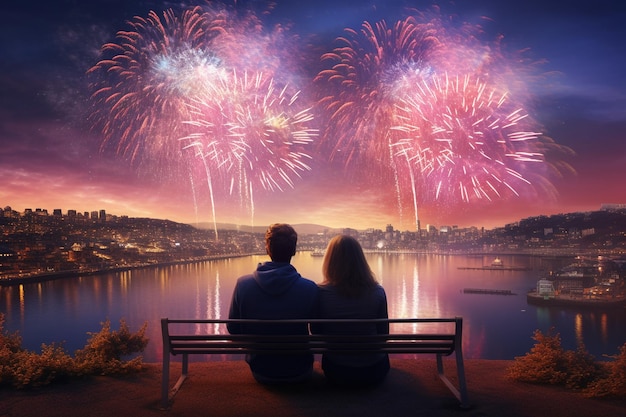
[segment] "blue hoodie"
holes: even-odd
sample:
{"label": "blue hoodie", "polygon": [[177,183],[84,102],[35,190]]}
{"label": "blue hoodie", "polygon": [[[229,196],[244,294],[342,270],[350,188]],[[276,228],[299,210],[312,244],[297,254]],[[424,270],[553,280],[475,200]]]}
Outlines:
{"label": "blue hoodie", "polygon": [[[290,263],[266,262],[259,265],[253,274],[246,275],[239,278],[233,293],[229,314],[230,319],[292,319],[313,318],[317,317],[317,307],[318,287],[313,281],[303,278]],[[251,355],[246,358],[254,374],[273,379],[292,378],[311,372],[314,355],[284,355]],[[245,327],[232,325],[228,327],[230,333],[249,333],[308,334],[307,326],[273,326],[269,328],[261,326],[249,326]]]}

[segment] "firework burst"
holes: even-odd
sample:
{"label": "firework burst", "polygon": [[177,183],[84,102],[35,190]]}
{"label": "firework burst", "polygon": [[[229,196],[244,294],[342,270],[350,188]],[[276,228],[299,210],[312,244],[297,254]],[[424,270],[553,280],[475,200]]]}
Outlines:
{"label": "firework burst", "polygon": [[95,125],[104,136],[103,149],[112,148],[119,154],[129,158],[133,162],[147,161],[150,167],[161,166],[171,168],[180,162],[180,147],[175,139],[181,136],[181,120],[186,119],[183,99],[201,75],[212,73],[206,69],[214,67],[216,57],[207,49],[212,40],[222,32],[220,19],[208,18],[199,6],[177,14],[171,9],[165,11],[161,16],[151,11],[147,18],[135,17],[129,24],[130,30],[118,31],[115,42],[105,44],[102,49],[103,59],[88,71],[92,79],[94,110],[92,117]]}
{"label": "firework burst", "polygon": [[300,103],[299,92],[287,84],[277,85],[273,78],[261,72],[249,73],[245,72],[240,76],[234,71],[227,77],[221,78],[219,82],[206,84],[201,93],[189,103],[191,118],[187,123],[194,131],[182,139],[185,148],[191,149],[210,169],[209,175],[215,183],[232,193],[238,193],[242,202],[249,204],[252,214],[254,210],[254,190],[275,191],[294,186],[294,179],[310,169],[309,162],[312,158],[308,150],[318,132],[312,126],[313,118],[310,109]]}
{"label": "firework burst", "polygon": [[391,145],[398,169],[410,171],[410,177],[415,178],[420,185],[420,199],[431,201],[437,200],[470,202],[482,199],[491,200],[509,195],[518,196],[521,188],[530,186],[531,182],[524,174],[539,172],[544,159],[539,144],[541,133],[534,130],[535,124],[521,106],[508,96],[507,92],[489,85],[473,75],[453,76],[444,75],[424,77],[415,82],[409,93],[405,95],[397,106],[396,119],[399,123],[392,128],[394,132]]}
{"label": "firework burst", "polygon": [[[130,22],[128,30],[118,32],[115,41],[104,45],[102,49],[102,58],[89,72],[92,81],[94,110],[91,115],[95,127],[103,136],[102,149],[114,151],[154,175],[188,179],[194,185],[197,178],[206,176],[216,228],[215,191],[225,188],[235,190],[253,207],[253,190],[280,190],[293,184],[294,178],[310,168],[306,162],[310,156],[299,148],[308,143],[315,134],[308,124],[312,118],[309,112],[300,106],[299,93],[290,87],[298,77],[292,75],[290,62],[295,48],[286,27],[278,25],[266,32],[261,22],[252,11],[239,11],[232,7],[207,2],[204,7],[193,7],[178,14],[170,9],[160,14],[151,11],[146,18],[136,17]],[[195,201],[197,187],[192,186]]]}
{"label": "firework burst", "polygon": [[315,79],[324,95],[319,99],[319,105],[329,121],[329,125],[324,134],[322,142],[330,156],[330,160],[336,160],[348,166],[382,161],[385,165],[388,161],[382,157],[386,154],[386,137],[392,122],[393,100],[391,88],[395,77],[411,68],[419,65],[435,48],[437,42],[429,24],[418,24],[414,18],[410,17],[390,27],[383,20],[373,25],[365,21],[359,31],[345,29],[346,36],[338,38],[339,45],[333,51],[322,55],[322,62],[331,67],[320,72]]}

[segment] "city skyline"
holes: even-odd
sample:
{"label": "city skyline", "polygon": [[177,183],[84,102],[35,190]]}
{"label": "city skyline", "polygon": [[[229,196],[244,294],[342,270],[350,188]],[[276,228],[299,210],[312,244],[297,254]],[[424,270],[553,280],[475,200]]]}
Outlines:
{"label": "city skyline", "polygon": [[[624,36],[625,6],[606,0],[591,10],[585,2],[573,2],[564,10],[554,2],[527,2],[523,4],[504,4],[494,1],[473,2],[472,6],[441,4],[443,20],[480,24],[483,30],[477,45],[466,45],[467,51],[482,48],[484,54],[493,53],[496,42],[506,57],[525,49],[532,65],[519,67],[507,61],[500,75],[522,92],[525,111],[536,121],[536,128],[554,141],[562,155],[555,155],[555,166],[538,165],[523,172],[533,186],[518,185],[516,195],[499,195],[468,202],[453,198],[428,198],[428,184],[413,192],[407,178],[417,172],[377,167],[385,155],[375,148],[355,163],[321,157],[306,162],[308,169],[294,170],[277,189],[264,190],[257,183],[238,189],[237,184],[221,189],[198,172],[199,166],[187,171],[186,166],[198,163],[192,157],[172,165],[153,155],[138,161],[109,148],[101,149],[107,138],[88,119],[91,103],[85,73],[99,62],[101,45],[116,41],[115,32],[128,29],[127,22],[136,16],[147,17],[150,9],[160,15],[173,4],[155,1],[137,2],[131,6],[121,1],[95,1],[83,6],[64,1],[54,5],[36,1],[23,5],[4,5],[2,36],[12,40],[1,47],[7,59],[1,66],[0,87],[4,91],[0,106],[0,172],[4,180],[0,187],[0,198],[15,209],[86,207],[136,217],[166,219],[182,223],[230,223],[259,226],[275,222],[322,224],[329,227],[363,229],[391,224],[402,230],[415,230],[416,206],[421,224],[472,226],[494,228],[531,216],[598,210],[602,204],[626,204],[626,140],[626,87],[622,76],[626,66],[620,43]],[[411,6],[425,12],[431,9],[430,3],[418,1],[328,2],[277,2],[267,13],[257,12],[268,28],[293,23],[291,30],[302,41],[296,44],[310,79],[319,74],[320,56],[333,50],[335,37],[345,36],[344,28],[359,30],[363,21],[392,23],[409,15],[404,7]],[[256,170],[242,172],[250,177],[266,166],[264,161],[248,161]],[[237,10],[243,10],[255,2],[238,2]],[[310,139],[322,143],[321,132]],[[337,141],[350,133],[338,132]],[[316,41],[312,50],[304,48]]]}
{"label": "city skyline", "polygon": [[[168,222],[173,220],[160,218],[142,217],[133,217],[123,213],[110,213],[103,209],[95,210],[82,210],[57,208],[49,209],[44,207],[26,208],[19,210],[9,205],[0,206],[0,218],[5,217],[9,218],[13,216],[9,211],[16,212],[19,217],[34,215],[66,218],[81,218],[96,221],[104,221],[108,219],[151,220]],[[566,212],[549,215],[540,215],[517,219],[513,221],[490,228],[486,228],[475,225],[468,225],[461,227],[454,223],[440,224],[426,223],[421,225],[422,232],[432,230],[438,231],[443,230],[450,231],[458,228],[462,230],[473,229],[481,229],[492,231],[509,227],[525,221],[543,218],[557,218],[602,212],[618,212],[626,210],[626,204],[603,204],[595,210],[580,212]],[[298,229],[299,234],[320,234],[320,227],[332,232],[334,230],[354,230],[359,232],[376,231],[387,231],[391,230],[404,233],[416,231],[409,229],[401,229],[390,223],[383,225],[371,225],[357,229],[346,226],[330,227],[324,224],[304,223],[294,223],[293,226],[300,226],[306,230]],[[224,230],[243,230],[249,228],[251,232],[265,233],[265,225],[250,226],[233,223],[223,223],[219,222],[218,227]],[[197,224],[173,221],[182,225],[189,225],[201,230],[210,230],[214,227],[210,221]]]}

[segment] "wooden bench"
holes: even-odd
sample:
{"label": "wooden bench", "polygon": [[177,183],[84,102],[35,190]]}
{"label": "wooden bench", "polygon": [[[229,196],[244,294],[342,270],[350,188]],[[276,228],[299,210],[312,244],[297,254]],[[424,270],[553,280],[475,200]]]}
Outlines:
{"label": "wooden bench", "polygon": [[[188,374],[188,356],[194,354],[223,355],[257,353],[280,354],[322,354],[327,352],[353,354],[360,354],[385,352],[389,354],[435,354],[436,358],[438,375],[464,408],[469,407],[462,351],[462,317],[450,318],[365,319],[347,320],[342,319],[288,320],[232,320],[222,319],[188,320],[161,319],[163,346],[161,404],[162,408],[167,409],[171,400],[184,382]],[[225,326],[229,324],[238,325],[313,325],[334,324],[351,325],[378,324],[388,322],[391,330],[389,334],[377,335],[321,335],[317,334],[297,335],[279,335],[229,334]],[[169,388],[170,368],[170,355],[182,355],[182,372],[172,389]],[[458,388],[444,375],[443,357],[455,354]],[[198,334],[193,328],[200,325],[206,326],[209,331]]]}

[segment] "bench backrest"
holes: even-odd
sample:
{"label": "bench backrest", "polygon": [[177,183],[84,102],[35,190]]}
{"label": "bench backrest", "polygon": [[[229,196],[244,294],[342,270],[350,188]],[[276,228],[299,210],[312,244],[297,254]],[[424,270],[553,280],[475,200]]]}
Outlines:
{"label": "bench backrest", "polygon": [[[370,319],[368,319],[245,320],[233,319],[178,320],[165,318],[161,319],[164,354],[235,354],[258,353],[285,354],[320,353],[330,352],[351,354],[380,352],[409,354],[414,353],[429,353],[443,355],[449,355],[461,347],[462,317],[449,318]],[[297,335],[271,334],[229,334],[226,325],[251,325],[269,329],[273,326],[303,326],[307,328],[327,325],[359,328],[365,325],[379,325],[388,323],[390,328],[389,334],[366,335],[354,334],[301,334]]]}

